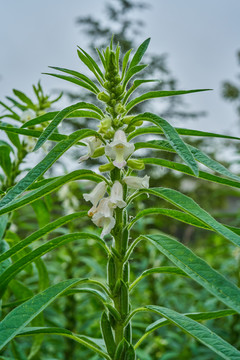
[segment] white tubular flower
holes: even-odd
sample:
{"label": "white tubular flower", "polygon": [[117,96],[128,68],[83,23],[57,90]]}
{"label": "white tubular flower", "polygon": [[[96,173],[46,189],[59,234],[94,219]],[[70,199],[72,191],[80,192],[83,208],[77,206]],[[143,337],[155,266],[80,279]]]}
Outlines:
{"label": "white tubular flower", "polygon": [[134,151],[135,147],[133,143],[131,143],[127,142],[126,135],[124,131],[122,130],[117,130],[115,133],[113,141],[105,146],[105,154],[111,158],[112,159],[114,159],[113,163],[115,167],[122,168],[126,165],[126,161],[125,161]]}
{"label": "white tubular flower", "polygon": [[82,162],[86,160],[92,156],[97,148],[101,146],[102,143],[100,139],[94,136],[90,136],[89,138],[84,141],[84,143],[86,143],[88,150],[87,154],[80,157],[78,161],[81,163]]}
{"label": "white tubular flower", "polygon": [[112,187],[111,192],[110,200],[109,200],[111,204],[115,207],[123,208],[124,207],[127,205],[125,201],[123,199],[123,188],[120,182],[119,181],[115,181]]}
{"label": "white tubular flower", "polygon": [[83,194],[83,198],[87,201],[90,201],[93,205],[93,207],[96,207],[98,203],[103,197],[104,196],[106,191],[107,185],[104,180],[103,182],[98,183],[95,187],[90,194]]}
{"label": "white tubular flower", "polygon": [[101,239],[102,238],[107,234],[109,234],[114,227],[116,222],[114,217],[113,216],[113,208],[110,203],[109,198],[105,198],[101,199],[98,206],[95,211],[95,212],[92,217],[92,219],[93,223],[99,227],[103,228],[101,235]]}
{"label": "white tubular flower", "polygon": [[28,121],[36,117],[36,115],[34,111],[30,109],[24,111],[23,112],[20,119],[24,122]]}
{"label": "white tubular flower", "polygon": [[149,181],[150,177],[146,175],[142,178],[134,176],[127,176],[122,180],[131,188],[136,189],[149,188]]}

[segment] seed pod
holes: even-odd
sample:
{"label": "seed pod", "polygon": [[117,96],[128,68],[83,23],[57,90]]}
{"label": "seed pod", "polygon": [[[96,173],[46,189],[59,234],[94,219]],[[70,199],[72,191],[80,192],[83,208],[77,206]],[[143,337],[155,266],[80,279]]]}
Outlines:
{"label": "seed pod", "polygon": [[136,354],[134,348],[132,344],[130,344],[128,349],[127,352],[126,356],[126,360],[136,360]]}
{"label": "seed pod", "polygon": [[116,273],[115,264],[113,256],[110,256],[109,260],[108,261],[107,268],[108,284],[110,289],[113,290],[116,284]]}
{"label": "seed pod", "polygon": [[130,321],[126,327],[125,326],[124,332],[124,336],[129,343],[133,342],[132,341],[132,328],[131,323]]}
{"label": "seed pod", "polygon": [[118,321],[122,320],[121,319],[121,317],[118,311],[110,304],[106,303],[105,305],[108,309],[109,313]]}
{"label": "seed pod", "polygon": [[128,287],[124,281],[120,280],[120,311],[123,317],[125,318],[129,312],[129,294]]}
{"label": "seed pod", "polygon": [[118,345],[115,353],[114,360],[125,360],[125,355],[128,349],[129,345],[129,344],[125,338],[123,338],[121,342]]}
{"label": "seed pod", "polygon": [[129,262],[127,262],[124,264],[123,271],[123,279],[125,282],[125,283],[129,284],[130,280],[130,266]]}
{"label": "seed pod", "polygon": [[122,234],[122,247],[121,251],[122,255],[125,255],[128,245],[129,233],[128,229],[126,228],[128,227],[125,227]]}
{"label": "seed pod", "polygon": [[111,357],[113,357],[115,353],[116,349],[116,346],[112,330],[108,317],[105,311],[104,311],[101,318],[101,330],[106,346],[108,352]]}

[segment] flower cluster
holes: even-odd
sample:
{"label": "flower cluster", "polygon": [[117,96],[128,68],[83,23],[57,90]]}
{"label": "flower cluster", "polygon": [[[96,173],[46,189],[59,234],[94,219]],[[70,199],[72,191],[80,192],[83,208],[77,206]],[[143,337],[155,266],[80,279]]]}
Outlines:
{"label": "flower cluster", "polygon": [[[92,206],[88,213],[94,224],[103,229],[101,235],[102,238],[107,234],[109,234],[114,227],[116,222],[114,212],[116,208],[122,209],[127,206],[124,196],[123,185],[127,186],[127,188],[134,189],[136,190],[149,187],[149,176],[145,175],[143,178],[135,176],[128,176],[124,170],[124,168],[127,164],[127,159],[131,156],[135,149],[134,144],[127,141],[125,132],[119,128],[114,134],[113,140],[106,144],[104,148],[105,154],[114,168],[122,170],[121,175],[121,181],[116,180],[111,183],[109,191],[106,181],[99,182],[90,194],[83,194],[84,199],[91,202]],[[80,162],[86,160],[94,154],[102,145],[101,140],[91,135],[86,141],[86,144],[88,148],[88,153],[80,158]],[[107,197],[104,196],[107,192],[109,193]]]}

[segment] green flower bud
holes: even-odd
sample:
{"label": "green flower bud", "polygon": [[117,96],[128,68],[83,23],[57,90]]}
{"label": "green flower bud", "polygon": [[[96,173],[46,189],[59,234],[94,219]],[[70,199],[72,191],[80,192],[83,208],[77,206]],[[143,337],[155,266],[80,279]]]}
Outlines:
{"label": "green flower bud", "polygon": [[126,107],[121,103],[118,103],[115,107],[115,109],[116,113],[121,114],[125,112],[126,111]]}
{"label": "green flower bud", "polygon": [[104,155],[105,152],[105,148],[104,147],[100,147],[96,149],[91,157],[92,158],[96,158],[101,156]]}
{"label": "green flower bud", "polygon": [[140,120],[136,122],[135,125],[136,126],[140,126],[144,123],[142,122],[144,121]]}
{"label": "green flower bud", "polygon": [[142,160],[134,159],[130,159],[127,161],[127,165],[132,169],[137,170],[143,170],[145,167],[145,165],[143,161]]}
{"label": "green flower bud", "polygon": [[104,92],[100,92],[97,96],[98,100],[105,102],[105,103],[109,101],[110,99],[109,95],[108,95]]}
{"label": "green flower bud", "polygon": [[127,131],[124,132],[130,133],[134,131],[135,130],[135,126],[133,125],[129,127]]}
{"label": "green flower bud", "polygon": [[105,117],[100,123],[98,126],[99,128],[99,132],[101,133],[105,133],[111,128],[112,122],[111,118],[109,117]]}
{"label": "green flower bud", "polygon": [[130,122],[135,116],[125,116],[123,119],[123,121],[125,124],[129,124]]}
{"label": "green flower bud", "polygon": [[101,330],[106,346],[108,353],[111,357],[113,357],[115,353],[116,349],[116,346],[112,330],[111,325],[109,321],[108,317],[105,311],[104,311],[101,318]]}
{"label": "green flower bud", "polygon": [[114,165],[111,163],[106,163],[108,164],[100,165],[99,167],[99,171],[101,172],[105,172],[110,171],[114,169]]}

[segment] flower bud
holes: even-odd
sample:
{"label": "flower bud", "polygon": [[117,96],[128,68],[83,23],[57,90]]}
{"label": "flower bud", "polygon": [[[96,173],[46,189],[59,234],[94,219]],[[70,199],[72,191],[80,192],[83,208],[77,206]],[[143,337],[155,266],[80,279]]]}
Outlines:
{"label": "flower bud", "polygon": [[108,95],[104,92],[100,92],[97,96],[98,100],[105,102],[108,102],[110,99],[109,95]]}
{"label": "flower bud", "polygon": [[132,169],[135,170],[139,170],[139,171],[144,169],[145,167],[145,165],[143,161],[142,160],[134,159],[130,159],[127,161],[127,165]]}
{"label": "flower bud", "polygon": [[126,111],[126,107],[120,103],[118,103],[115,107],[115,111],[119,114],[121,114],[125,112]]}
{"label": "flower bud", "polygon": [[99,132],[102,133],[106,133],[111,127],[112,121],[110,117],[105,117],[100,123],[98,126],[99,128]]}

